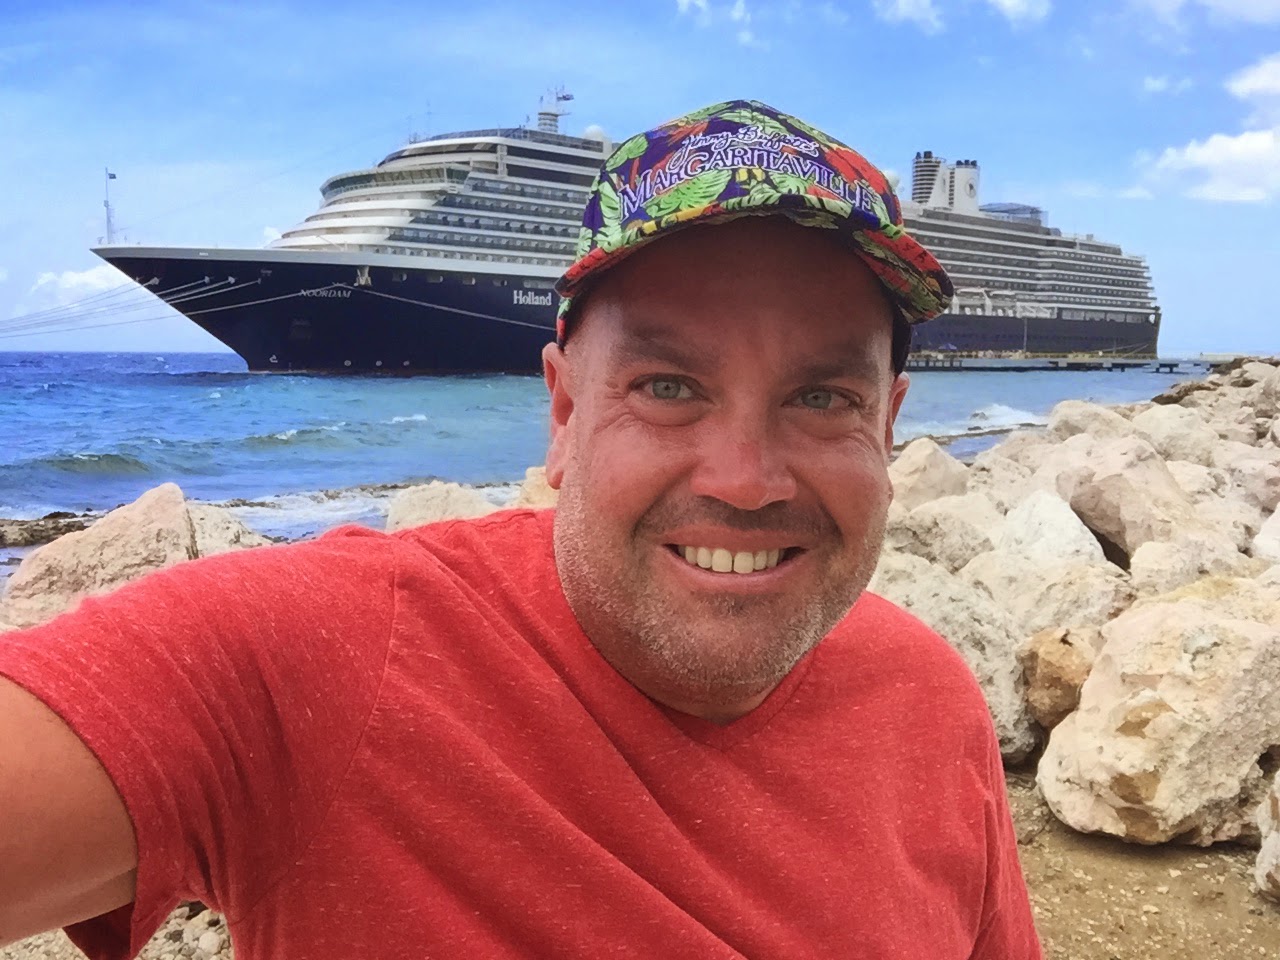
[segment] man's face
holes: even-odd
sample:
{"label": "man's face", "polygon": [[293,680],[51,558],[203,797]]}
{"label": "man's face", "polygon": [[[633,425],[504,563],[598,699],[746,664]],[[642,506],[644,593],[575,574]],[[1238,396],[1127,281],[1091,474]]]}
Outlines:
{"label": "man's face", "polygon": [[653,699],[688,713],[724,722],[754,708],[849,609],[866,585],[877,562],[891,490],[887,474],[893,423],[908,383],[890,367],[891,312],[871,271],[824,232],[770,216],[688,229],[646,247],[603,275],[582,309],[565,352],[550,344],[544,354],[553,418],[547,477],[561,491],[554,531],[557,565],[568,601],[588,636],[614,668]]}

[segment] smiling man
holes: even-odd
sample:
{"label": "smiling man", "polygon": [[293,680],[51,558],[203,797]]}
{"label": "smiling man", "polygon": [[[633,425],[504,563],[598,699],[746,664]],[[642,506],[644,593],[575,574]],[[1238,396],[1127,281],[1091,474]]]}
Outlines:
{"label": "smiling man", "polygon": [[951,286],[933,258],[902,231],[897,201],[882,175],[848,147],[763,104],[738,101],[704,109],[623,143],[605,165],[586,210],[577,259],[564,277],[557,340],[543,352],[552,421],[547,477],[561,492],[556,512],[512,511],[385,536],[348,528],[315,541],[180,564],[38,628],[0,639],[0,917],[0,942],[60,924],[95,958],[135,954],[177,901],[196,898],[226,913],[238,958],[362,957],[929,958],[933,960],[1032,960],[1040,955],[1016,851],[993,728],[974,678],[941,638],[865,588],[877,562],[891,490],[887,474],[910,328],[944,309]]}

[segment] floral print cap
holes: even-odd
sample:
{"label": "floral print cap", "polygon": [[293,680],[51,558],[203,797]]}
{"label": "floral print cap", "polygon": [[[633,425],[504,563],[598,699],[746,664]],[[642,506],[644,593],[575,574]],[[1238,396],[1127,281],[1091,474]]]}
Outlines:
{"label": "floral print cap", "polygon": [[913,324],[932,319],[948,308],[954,286],[936,258],[904,231],[900,204],[884,175],[857,152],[812,126],[760,102],[736,100],[705,107],[626,140],[604,161],[585,208],[574,261],[555,286],[562,298],[557,321],[557,340],[563,345],[574,297],[586,281],[653,239],[676,228],[748,215],[785,215],[800,224],[837,230],[851,238],[852,248],[876,274],[905,317]]}

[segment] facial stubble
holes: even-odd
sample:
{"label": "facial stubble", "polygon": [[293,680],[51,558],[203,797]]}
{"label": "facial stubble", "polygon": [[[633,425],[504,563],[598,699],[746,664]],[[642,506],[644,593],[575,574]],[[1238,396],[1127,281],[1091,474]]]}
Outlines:
{"label": "facial stubble", "polygon": [[[882,547],[887,502],[868,507],[867,522],[851,551],[845,549],[845,536],[826,512],[806,518],[807,532],[831,550],[815,579],[813,590],[803,597],[749,596],[734,594],[664,597],[652,565],[661,561],[644,531],[675,526],[672,507],[656,506],[642,518],[625,542],[598,552],[600,527],[579,486],[567,476],[559,497],[555,527],[555,556],[562,587],[579,623],[602,655],[638,686],[658,685],[694,702],[728,704],[772,689],[815,647],[848,612],[871,580]],[[741,525],[759,528],[777,521],[757,516]],[[721,504],[715,520],[726,523],[725,511],[741,513]],[[673,606],[689,602],[693,616]]]}

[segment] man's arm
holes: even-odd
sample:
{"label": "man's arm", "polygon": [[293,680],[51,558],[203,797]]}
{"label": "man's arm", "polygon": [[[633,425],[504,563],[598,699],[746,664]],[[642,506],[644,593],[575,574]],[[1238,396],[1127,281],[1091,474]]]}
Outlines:
{"label": "man's arm", "polygon": [[137,855],[132,825],[119,794],[95,756],[54,712],[17,685],[0,676],[0,946],[32,934],[103,914],[133,901]]}

